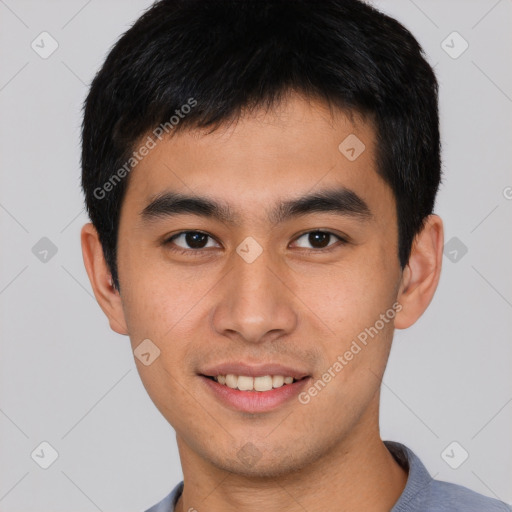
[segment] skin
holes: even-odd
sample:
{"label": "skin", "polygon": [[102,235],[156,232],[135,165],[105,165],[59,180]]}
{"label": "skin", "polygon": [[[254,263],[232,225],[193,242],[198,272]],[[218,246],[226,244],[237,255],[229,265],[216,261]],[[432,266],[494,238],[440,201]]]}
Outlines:
{"label": "skin", "polygon": [[[392,189],[375,173],[375,133],[371,124],[356,116],[353,124],[341,110],[331,115],[324,104],[292,94],[273,110],[247,113],[235,124],[223,126],[211,133],[188,129],[160,142],[133,170],[119,220],[118,259],[120,293],[112,287],[98,236],[92,224],[84,225],[81,237],[84,261],[94,292],[114,331],[129,336],[133,350],[147,337],[159,347],[161,354],[149,367],[135,359],[143,384],[154,403],[175,430],[186,487],[175,510],[220,511],[389,511],[404,489],[408,477],[383,444],[379,432],[379,391],[395,328],[406,329],[420,317],[433,298],[442,268],[443,220],[432,214],[414,243],[409,263],[402,272],[399,264],[396,208]],[[294,399],[271,412],[250,415],[228,409],[214,398],[197,373],[205,365],[227,361],[276,362],[307,369],[314,383],[345,352],[359,333],[376,322],[397,300],[403,309],[305,406]],[[323,212],[311,213],[274,226],[269,223],[265,211],[278,201],[298,197],[329,186],[347,186],[365,200],[374,215],[369,222]],[[242,220],[235,226],[190,214],[144,222],[139,214],[155,194],[170,190],[226,201]],[[176,254],[162,241],[185,230],[199,230],[211,236],[201,256]],[[338,151],[339,143],[352,133],[365,143],[366,150],[352,163]],[[237,246],[250,235],[262,246],[263,253],[250,265],[236,253]],[[342,246],[336,237],[326,240],[330,253],[308,240],[307,232],[318,229],[349,237],[350,242]],[[249,441],[261,456],[255,464],[245,464],[236,454]],[[198,251],[179,238],[173,247]]]}

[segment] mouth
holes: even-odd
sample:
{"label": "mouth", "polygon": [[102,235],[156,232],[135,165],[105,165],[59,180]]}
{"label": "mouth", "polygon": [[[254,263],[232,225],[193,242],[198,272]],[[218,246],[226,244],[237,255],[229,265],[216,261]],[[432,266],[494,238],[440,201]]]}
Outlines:
{"label": "mouth", "polygon": [[288,403],[292,405],[294,397],[298,403],[297,396],[308,384],[311,379],[310,375],[297,378],[287,375],[271,375],[253,376],[229,374],[210,375],[198,374],[206,388],[206,392],[210,393],[222,406],[234,411],[254,414],[274,411]]}

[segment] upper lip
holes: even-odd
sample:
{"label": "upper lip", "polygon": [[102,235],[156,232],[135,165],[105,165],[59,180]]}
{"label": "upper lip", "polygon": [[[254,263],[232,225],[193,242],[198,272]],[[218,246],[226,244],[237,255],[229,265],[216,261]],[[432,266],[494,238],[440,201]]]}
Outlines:
{"label": "upper lip", "polygon": [[290,376],[297,380],[299,380],[309,375],[307,372],[293,367],[280,364],[267,364],[251,365],[243,363],[236,363],[227,362],[208,367],[200,371],[200,374],[207,376],[214,377],[231,374],[239,376],[246,376],[257,377],[271,375]]}

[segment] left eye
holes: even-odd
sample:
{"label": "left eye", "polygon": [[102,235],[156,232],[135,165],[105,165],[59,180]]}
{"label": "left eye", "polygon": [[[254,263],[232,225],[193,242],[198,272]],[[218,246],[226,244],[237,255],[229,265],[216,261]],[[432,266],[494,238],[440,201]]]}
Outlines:
{"label": "left eye", "polygon": [[329,244],[329,240],[333,237],[337,238],[341,243],[346,243],[346,240],[335,234],[327,231],[314,230],[316,231],[311,231],[300,236],[296,240],[307,237],[306,242],[314,246],[313,249],[323,249],[332,246],[332,244]]}

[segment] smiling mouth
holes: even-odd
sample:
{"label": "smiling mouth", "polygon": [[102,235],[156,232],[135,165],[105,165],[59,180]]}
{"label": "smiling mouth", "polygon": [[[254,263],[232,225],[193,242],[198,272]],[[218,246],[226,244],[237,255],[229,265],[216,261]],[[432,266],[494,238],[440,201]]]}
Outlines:
{"label": "smiling mouth", "polygon": [[242,391],[247,391],[264,392],[283,387],[307,378],[309,377],[304,377],[301,379],[296,379],[290,376],[276,375],[270,375],[255,377],[230,374],[213,376],[201,375],[221,385]]}

